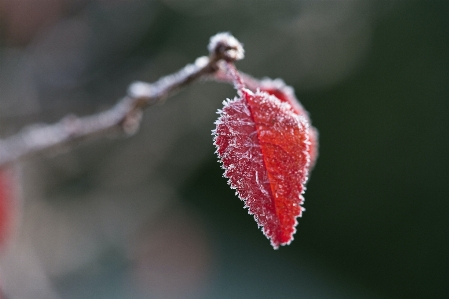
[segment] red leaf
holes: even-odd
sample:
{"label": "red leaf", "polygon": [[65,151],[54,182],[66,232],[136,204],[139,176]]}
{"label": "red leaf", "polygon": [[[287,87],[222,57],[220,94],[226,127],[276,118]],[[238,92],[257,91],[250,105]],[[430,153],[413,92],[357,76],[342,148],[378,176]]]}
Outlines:
{"label": "red leaf", "polygon": [[308,175],[310,159],[309,123],[307,118],[296,111],[291,104],[263,91],[259,91],[255,93],[243,88],[243,83],[239,76],[235,74],[236,85],[239,90],[240,97],[224,102],[224,108],[219,112],[220,116],[216,123],[214,143],[229,183],[243,201],[265,234],[271,241],[272,246],[276,249],[281,245],[289,244],[292,240],[297,222],[296,218],[302,214],[303,194]]}

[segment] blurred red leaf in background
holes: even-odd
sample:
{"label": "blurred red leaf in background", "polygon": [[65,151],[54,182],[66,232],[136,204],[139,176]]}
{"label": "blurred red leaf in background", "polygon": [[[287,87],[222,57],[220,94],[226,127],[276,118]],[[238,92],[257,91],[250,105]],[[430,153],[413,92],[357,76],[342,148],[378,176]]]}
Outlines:
{"label": "blurred red leaf in background", "polygon": [[13,210],[14,194],[13,177],[12,170],[7,168],[0,168],[0,250],[4,247],[9,235],[11,231]]}

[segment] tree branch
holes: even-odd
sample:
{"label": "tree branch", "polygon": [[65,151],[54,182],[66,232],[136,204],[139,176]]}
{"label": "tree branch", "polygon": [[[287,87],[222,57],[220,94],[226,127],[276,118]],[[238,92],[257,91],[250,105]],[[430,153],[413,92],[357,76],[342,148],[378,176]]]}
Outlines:
{"label": "tree branch", "polygon": [[241,44],[229,33],[220,33],[210,38],[208,49],[210,55],[198,58],[193,64],[189,64],[176,73],[163,77],[154,83],[134,82],[128,87],[128,95],[123,98],[114,106],[108,110],[94,115],[79,117],[72,115],[67,116],[57,123],[49,125],[43,124],[37,124],[26,127],[16,134],[5,139],[0,139],[0,167],[62,146],[73,145],[83,140],[102,136],[116,132],[130,134],[136,132],[140,125],[143,109],[158,103],[170,96],[183,87],[203,78],[209,77],[219,70],[222,61],[231,62],[244,58],[244,51]]}

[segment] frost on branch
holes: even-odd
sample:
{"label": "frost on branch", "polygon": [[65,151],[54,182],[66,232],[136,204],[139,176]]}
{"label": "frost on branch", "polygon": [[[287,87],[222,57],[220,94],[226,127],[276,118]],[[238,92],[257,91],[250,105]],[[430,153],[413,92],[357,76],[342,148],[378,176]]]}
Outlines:
{"label": "frost on branch", "polygon": [[305,111],[288,90],[280,87],[261,85],[255,93],[242,87],[243,80],[235,71],[234,78],[240,97],[224,102],[224,108],[219,112],[220,116],[216,123],[214,142],[217,148],[217,153],[225,170],[224,176],[228,178],[229,183],[243,201],[265,234],[271,241],[272,246],[276,249],[281,245],[289,244],[293,239],[297,222],[296,218],[301,216],[303,210],[303,197],[313,154],[316,155],[316,134],[311,129],[309,118]]}
{"label": "frost on branch", "polygon": [[211,38],[208,48],[209,56],[201,56],[193,63],[187,65],[179,71],[161,78],[154,83],[134,82],[129,86],[127,95],[109,109],[93,115],[80,117],[71,114],[55,124],[47,125],[32,125],[5,139],[0,139],[0,166],[14,163],[20,160],[27,159],[38,154],[73,145],[88,139],[120,133],[131,135],[138,130],[142,117],[142,111],[146,108],[162,102],[184,87],[198,80],[215,77],[215,73],[220,69],[220,64],[224,62],[231,62],[244,58],[244,51],[240,42],[229,33],[219,33]]}
{"label": "frost on branch", "polygon": [[234,61],[240,60],[244,58],[244,50],[240,42],[228,32],[219,33],[210,38],[210,42],[208,48],[210,55],[219,57],[229,62]]}

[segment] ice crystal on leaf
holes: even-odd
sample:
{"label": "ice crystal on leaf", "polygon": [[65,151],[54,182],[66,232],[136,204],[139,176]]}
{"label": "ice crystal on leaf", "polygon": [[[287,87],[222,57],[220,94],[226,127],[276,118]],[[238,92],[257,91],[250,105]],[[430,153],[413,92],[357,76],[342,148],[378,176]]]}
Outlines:
{"label": "ice crystal on leaf", "polygon": [[[310,126],[310,118],[289,89],[261,84],[257,87],[255,92],[245,88],[246,83],[233,68],[234,81],[240,97],[225,101],[223,109],[219,111],[219,115],[214,132],[214,143],[217,148],[217,153],[225,170],[224,174],[232,188],[236,190],[238,195],[244,202],[249,211],[254,217],[258,225],[262,227],[263,232],[271,241],[272,246],[276,249],[281,245],[289,244],[293,239],[297,222],[296,218],[301,216],[304,209],[302,206],[304,199],[302,195],[304,193],[310,167],[316,156],[317,135],[315,129]],[[249,83],[248,88],[254,89]]]}

